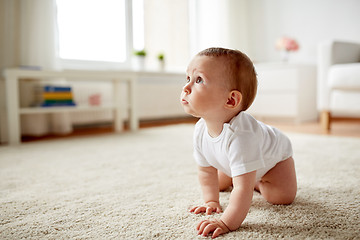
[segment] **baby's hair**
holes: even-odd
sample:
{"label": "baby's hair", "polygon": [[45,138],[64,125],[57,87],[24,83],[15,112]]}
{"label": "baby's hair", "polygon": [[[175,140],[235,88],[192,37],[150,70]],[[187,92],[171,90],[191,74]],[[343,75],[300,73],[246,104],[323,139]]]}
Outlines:
{"label": "baby's hair", "polygon": [[238,90],[242,95],[241,110],[244,111],[248,109],[254,101],[257,91],[257,86],[258,84],[255,69],[253,64],[249,57],[245,54],[238,50],[227,49],[223,48],[208,48],[198,53],[197,56],[205,56],[210,57],[223,58],[227,73],[228,73],[228,77],[231,90]]}

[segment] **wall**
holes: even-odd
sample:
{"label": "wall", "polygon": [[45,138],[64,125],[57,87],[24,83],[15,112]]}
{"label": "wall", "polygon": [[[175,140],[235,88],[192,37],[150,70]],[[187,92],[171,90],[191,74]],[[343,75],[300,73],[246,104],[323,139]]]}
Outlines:
{"label": "wall", "polygon": [[240,49],[245,52],[248,52],[248,21],[248,5],[247,0],[198,0],[194,1],[190,1],[189,11],[190,23],[189,27],[191,47],[191,56],[202,50],[209,47],[223,47]]}
{"label": "wall", "polygon": [[250,44],[249,49],[250,56],[256,61],[276,61],[280,60],[279,54],[274,47],[276,39],[282,36],[287,35],[296,38],[300,45],[300,50],[291,56],[291,60],[295,61],[315,63],[317,58],[317,46],[320,41],[335,39],[354,41],[360,42],[360,13],[360,1],[356,0],[273,0],[248,0],[248,34]]}
{"label": "wall", "polygon": [[189,43],[188,0],[144,0],[144,10],[145,48],[148,54],[146,58],[147,64],[147,68],[152,69],[158,69],[158,65],[159,63],[157,57],[159,53],[164,53],[166,66],[167,69],[175,69],[181,71],[185,71],[185,67],[190,57],[189,54]]}
{"label": "wall", "polygon": [[219,46],[240,49],[249,55],[254,61],[259,62],[280,61],[281,57],[275,48],[275,42],[279,37],[286,36],[295,38],[300,43],[300,50],[292,55],[290,60],[300,62],[315,63],[317,58],[317,46],[320,41],[335,39],[354,41],[360,42],[360,13],[360,0],[354,0],[235,0],[199,0],[190,2],[190,28],[193,54],[205,48],[212,46]]}

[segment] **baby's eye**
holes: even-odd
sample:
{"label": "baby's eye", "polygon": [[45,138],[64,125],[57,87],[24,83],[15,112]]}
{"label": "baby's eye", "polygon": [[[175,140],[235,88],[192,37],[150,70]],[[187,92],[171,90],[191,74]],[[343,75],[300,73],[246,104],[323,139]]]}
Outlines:
{"label": "baby's eye", "polygon": [[196,80],[196,83],[203,83],[203,79],[200,77],[199,76]]}
{"label": "baby's eye", "polygon": [[186,80],[186,83],[189,83],[190,81],[190,77],[188,76]]}

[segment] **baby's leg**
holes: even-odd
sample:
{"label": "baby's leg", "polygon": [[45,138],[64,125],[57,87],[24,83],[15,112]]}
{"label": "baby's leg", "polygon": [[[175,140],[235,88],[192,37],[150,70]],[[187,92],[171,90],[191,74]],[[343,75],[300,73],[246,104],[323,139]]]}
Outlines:
{"label": "baby's leg", "polygon": [[297,190],[297,183],[295,169],[294,165],[294,161],[292,157],[291,157],[286,160],[280,162],[273,168],[266,173],[256,185],[255,189],[259,191],[267,201],[273,204],[291,204],[295,198]]}
{"label": "baby's leg", "polygon": [[220,191],[224,191],[228,189],[228,188],[232,186],[232,178],[228,176],[222,172],[218,170],[219,189]]}

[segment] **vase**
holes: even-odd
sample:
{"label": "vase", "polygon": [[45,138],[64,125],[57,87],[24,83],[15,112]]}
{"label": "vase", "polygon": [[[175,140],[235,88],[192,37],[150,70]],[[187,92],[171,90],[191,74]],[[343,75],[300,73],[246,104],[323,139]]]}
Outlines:
{"label": "vase", "polygon": [[145,69],[145,57],[141,56],[134,56],[133,58],[132,65],[133,69],[137,71],[144,71]]}
{"label": "vase", "polygon": [[159,71],[165,71],[165,61],[161,60],[160,62],[160,59],[158,65],[159,63]]}
{"label": "vase", "polygon": [[285,50],[286,51],[282,51],[281,54],[281,58],[282,62],[286,63],[287,62],[289,61],[290,52]]}

